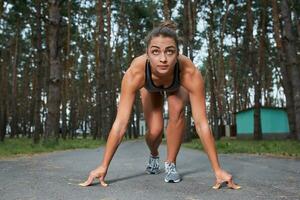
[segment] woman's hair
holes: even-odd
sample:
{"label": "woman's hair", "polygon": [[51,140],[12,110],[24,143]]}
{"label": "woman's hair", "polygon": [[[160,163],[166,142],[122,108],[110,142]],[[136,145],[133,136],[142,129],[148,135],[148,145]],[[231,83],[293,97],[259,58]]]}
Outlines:
{"label": "woman's hair", "polygon": [[178,48],[178,38],[176,32],[176,23],[172,21],[168,20],[167,21],[163,21],[159,26],[154,28],[147,36],[146,39],[146,43],[147,47],[148,47],[152,39],[152,38],[160,36],[166,37],[170,37],[170,38],[174,39],[176,46],[177,50]]}

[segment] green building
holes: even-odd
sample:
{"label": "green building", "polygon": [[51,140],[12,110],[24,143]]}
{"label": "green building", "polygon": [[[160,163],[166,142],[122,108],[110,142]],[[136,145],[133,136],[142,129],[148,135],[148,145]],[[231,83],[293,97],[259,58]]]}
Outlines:
{"label": "green building", "polygon": [[[277,137],[286,136],[289,132],[289,127],[287,114],[284,108],[266,107],[262,107],[261,110],[261,121],[262,131],[263,137]],[[246,137],[253,136],[254,124],[254,108],[250,108],[236,113],[237,135],[239,137]]]}

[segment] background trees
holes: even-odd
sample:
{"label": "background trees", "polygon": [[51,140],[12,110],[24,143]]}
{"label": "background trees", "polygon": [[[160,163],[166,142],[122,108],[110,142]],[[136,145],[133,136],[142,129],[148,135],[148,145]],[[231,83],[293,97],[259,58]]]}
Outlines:
{"label": "background trees", "polygon": [[[4,140],[6,135],[12,137],[28,136],[36,143],[42,138],[56,141],[60,137],[65,139],[77,137],[79,135],[105,139],[115,116],[120,90],[120,82],[132,59],[145,51],[143,40],[149,31],[163,19],[173,19],[178,25],[178,33],[181,39],[181,52],[193,60],[205,78],[208,114],[216,139],[221,137],[223,125],[235,125],[234,112],[254,106],[258,112],[261,106],[278,106],[287,108],[292,138],[300,138],[300,113],[300,70],[298,53],[300,46],[300,6],[297,0],[291,1],[260,1],[252,0],[242,1],[234,0],[212,1],[187,0],[177,1],[138,1],[90,0],[46,1],[34,0],[30,1],[8,0],[0,0],[0,93],[0,140]],[[137,98],[126,137],[136,137],[140,134],[139,123],[142,116],[139,98]],[[193,130],[190,109],[187,108],[187,140],[191,138]],[[255,139],[261,139],[259,112],[255,113],[256,122]]]}

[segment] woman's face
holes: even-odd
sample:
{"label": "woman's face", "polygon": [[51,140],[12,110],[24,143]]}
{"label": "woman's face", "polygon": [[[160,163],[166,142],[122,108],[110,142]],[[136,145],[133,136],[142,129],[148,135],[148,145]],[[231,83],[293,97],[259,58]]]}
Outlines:
{"label": "woman's face", "polygon": [[157,36],[159,37],[153,37],[149,44],[147,49],[147,53],[153,72],[157,74],[158,75],[167,75],[173,72],[174,67],[177,61],[178,51],[176,47],[176,43],[175,43],[174,39],[173,39],[169,37]]}

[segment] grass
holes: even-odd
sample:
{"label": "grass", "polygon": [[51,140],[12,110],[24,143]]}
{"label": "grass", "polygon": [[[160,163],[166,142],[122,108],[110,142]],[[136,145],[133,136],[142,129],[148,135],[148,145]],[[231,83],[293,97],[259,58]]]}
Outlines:
{"label": "grass", "polygon": [[33,144],[32,140],[27,138],[20,138],[16,139],[7,139],[3,142],[0,142],[0,158],[4,158],[22,155],[29,155],[38,153],[49,152],[72,149],[83,148],[96,148],[104,144],[104,141],[102,140],[83,139],[63,140],[59,140],[59,144],[57,145],[50,145],[46,146],[41,143],[37,144]]}
{"label": "grass", "polygon": [[[234,153],[263,154],[269,155],[289,157],[296,158],[300,158],[300,142],[291,140],[268,140],[256,141],[249,139],[235,139],[223,138],[220,140],[216,141],[216,146],[218,153],[227,153],[225,154]],[[83,148],[96,148],[104,144],[106,142],[102,140],[93,140],[90,138],[86,139],[60,140],[58,145],[50,145],[46,146],[42,145],[42,143],[34,145],[31,139],[24,138],[14,139],[9,139],[7,138],[4,142],[0,142],[0,158],[4,158],[17,156],[22,155],[30,155],[38,153],[49,152],[72,149]],[[190,148],[196,149],[203,150],[202,144],[200,143],[199,139],[195,139],[188,143],[184,143],[183,146]]]}
{"label": "grass", "polygon": [[[267,140],[257,141],[249,139],[231,139],[226,138],[216,141],[216,146],[218,153],[226,153],[224,154],[233,153],[240,153],[257,154],[261,154],[277,156],[282,156],[289,157],[300,158],[300,142],[291,140]],[[199,140],[200,139],[195,139],[188,143],[184,143],[183,146],[190,148],[196,149],[203,150],[203,147]]]}

